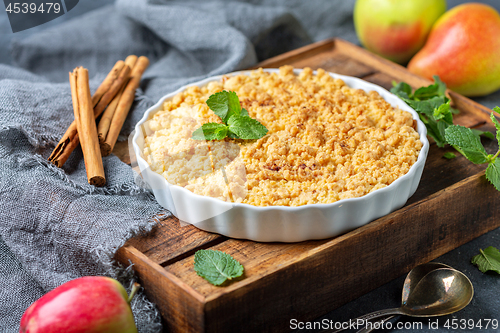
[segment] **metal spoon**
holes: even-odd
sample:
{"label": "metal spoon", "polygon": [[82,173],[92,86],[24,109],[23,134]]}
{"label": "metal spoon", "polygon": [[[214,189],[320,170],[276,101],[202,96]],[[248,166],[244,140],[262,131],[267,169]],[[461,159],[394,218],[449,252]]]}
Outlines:
{"label": "metal spoon", "polygon": [[[409,290],[406,302],[403,302],[400,308],[388,309],[376,311],[357,318],[361,320],[368,320],[394,314],[405,315],[413,317],[425,317],[438,316],[450,314],[460,310],[469,304],[473,296],[473,286],[469,279],[462,273],[451,268],[439,268],[426,273],[415,285],[413,289],[409,287],[413,286],[410,280],[408,291]],[[368,327],[357,332],[369,332],[373,329]],[[405,296],[405,289],[403,292],[403,299]]]}
{"label": "metal spoon", "polygon": [[405,279],[403,287],[402,296],[402,304],[405,304],[407,302],[409,294],[413,291],[420,280],[431,271],[441,268],[446,268],[453,269],[453,268],[445,264],[440,263],[436,262],[427,262],[429,263],[422,264],[415,267],[409,272]]}
{"label": "metal spoon", "polygon": [[[436,269],[443,268],[448,268],[453,269],[449,266],[441,263],[433,262],[429,262],[417,266],[412,269],[408,274],[405,279],[403,287],[401,304],[403,305],[407,302],[409,294],[413,291],[420,280],[427,274],[432,271]],[[394,315],[390,315],[383,319],[378,321],[379,324],[382,324],[387,321],[395,317]],[[372,331],[374,329],[368,328],[359,332],[367,333]],[[346,330],[344,329],[339,329],[332,332],[332,333],[336,333]],[[353,320],[355,320],[363,317],[360,317]]]}
{"label": "metal spoon", "polygon": [[[441,263],[435,262],[430,262],[428,263],[422,264],[415,267],[409,272],[405,279],[403,287],[401,304],[403,305],[407,302],[409,294],[413,291],[420,280],[426,275],[430,272],[436,269],[443,268],[447,268],[452,269],[452,267]],[[394,318],[394,314],[389,316],[377,322],[379,328],[384,323]],[[359,333],[368,333],[374,330],[377,325],[372,325],[371,327],[367,327],[357,332]]]}

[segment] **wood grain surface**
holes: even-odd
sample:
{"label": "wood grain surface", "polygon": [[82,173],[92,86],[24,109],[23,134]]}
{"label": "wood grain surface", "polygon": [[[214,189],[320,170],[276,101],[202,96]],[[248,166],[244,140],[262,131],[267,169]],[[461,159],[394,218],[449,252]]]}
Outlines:
{"label": "wood grain surface", "polygon": [[[133,262],[137,274],[148,295],[159,307],[169,332],[268,332],[287,331],[291,319],[312,320],[362,295],[403,274],[416,265],[433,259],[499,226],[500,205],[493,205],[499,194],[484,177],[484,167],[472,164],[461,156],[451,160],[442,157],[447,150],[431,145],[425,168],[418,189],[403,208],[341,236],[324,240],[295,243],[260,243],[251,241],[231,239],[199,230],[190,225],[183,227],[175,217],[164,218],[148,235],[132,238],[117,254],[117,259],[124,263]],[[329,39],[267,60],[256,67],[277,67],[286,64],[299,68],[311,67],[361,78],[389,89],[394,81],[404,81],[415,87],[429,85],[429,81],[410,73],[404,68],[340,39]],[[195,250],[208,248],[220,250],[230,254],[242,263],[245,269],[244,276],[220,287],[213,286],[196,274],[193,264]],[[493,131],[489,118],[489,109],[453,92],[448,93],[460,113],[455,118],[457,124]],[[114,151],[124,162],[130,162],[127,145],[116,146]],[[496,142],[487,139],[483,142],[491,153],[496,148]]]}

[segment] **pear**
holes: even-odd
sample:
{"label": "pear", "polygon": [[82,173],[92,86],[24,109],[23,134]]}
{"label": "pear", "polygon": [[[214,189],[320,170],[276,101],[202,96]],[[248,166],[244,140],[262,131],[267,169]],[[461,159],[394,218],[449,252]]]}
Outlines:
{"label": "pear", "polygon": [[357,0],[354,9],[354,22],[357,35],[362,45],[369,50],[388,59],[401,64],[406,64],[410,59],[424,44],[433,24],[446,10],[446,0]]}
{"label": "pear", "polygon": [[44,295],[30,306],[22,316],[20,324],[20,333],[116,333],[137,333],[133,315],[129,305],[129,301],[137,289],[137,285],[133,288],[130,298],[120,283],[112,278],[101,276],[88,276],[69,281]]}
{"label": "pear", "polygon": [[489,94],[500,88],[500,15],[495,9],[488,5],[476,3],[467,3],[453,8],[438,19],[433,27],[425,45],[409,62],[408,69],[415,74],[431,79],[433,75],[438,75],[447,85],[451,89],[466,96],[481,96]]}

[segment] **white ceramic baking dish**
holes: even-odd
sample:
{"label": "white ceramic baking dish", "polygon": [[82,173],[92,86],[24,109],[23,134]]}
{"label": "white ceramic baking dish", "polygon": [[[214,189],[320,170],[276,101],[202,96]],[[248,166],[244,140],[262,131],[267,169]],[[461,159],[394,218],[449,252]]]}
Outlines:
{"label": "white ceramic baking dish", "polygon": [[[402,207],[417,188],[422,174],[429,148],[425,127],[414,110],[397,97],[381,87],[357,78],[330,73],[335,78],[339,78],[352,88],[378,92],[387,102],[411,113],[418,125],[418,132],[423,146],[416,162],[407,173],[388,186],[358,198],[345,199],[329,204],[313,204],[295,207],[280,206],[260,207],[244,204],[226,202],[210,197],[198,195],[182,187],[169,184],[164,177],[152,171],[143,156],[144,134],[148,129],[147,122],[155,112],[161,110],[163,103],[188,87],[187,86],[165,96],[156,104],[146,111],[143,118],[138,122],[130,141],[132,146],[130,150],[134,154],[143,179],[151,188],[158,203],[170,211],[182,221],[192,224],[201,229],[231,237],[266,242],[295,242],[313,239],[324,239],[342,234],[376,219]],[[223,76],[214,76],[190,85],[203,86],[212,81],[221,80]],[[250,73],[248,71],[225,74],[229,76]],[[277,72],[279,69],[264,69],[270,72]],[[302,70],[295,70],[297,74]]]}

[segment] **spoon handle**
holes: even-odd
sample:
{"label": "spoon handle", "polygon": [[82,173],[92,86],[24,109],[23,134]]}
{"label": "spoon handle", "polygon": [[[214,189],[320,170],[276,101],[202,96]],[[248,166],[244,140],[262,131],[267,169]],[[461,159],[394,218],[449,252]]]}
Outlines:
{"label": "spoon handle", "polygon": [[369,327],[368,325],[365,325],[365,327],[357,332],[358,333],[367,333],[371,332],[376,329],[377,329],[387,321],[388,321],[394,318],[395,316],[393,315],[391,315],[378,321]]}
{"label": "spoon handle", "polygon": [[401,311],[401,308],[392,308],[390,309],[385,309],[372,312],[353,319],[355,321],[359,320],[368,321],[373,319],[390,315],[404,315],[405,313]]}
{"label": "spoon handle", "polygon": [[[402,312],[400,308],[390,308],[392,309],[387,309],[375,311],[350,320],[350,321],[363,323],[376,318],[392,315],[402,315],[406,314]],[[343,331],[347,329],[348,328],[340,328],[342,329],[335,330],[331,333],[335,333]]]}

